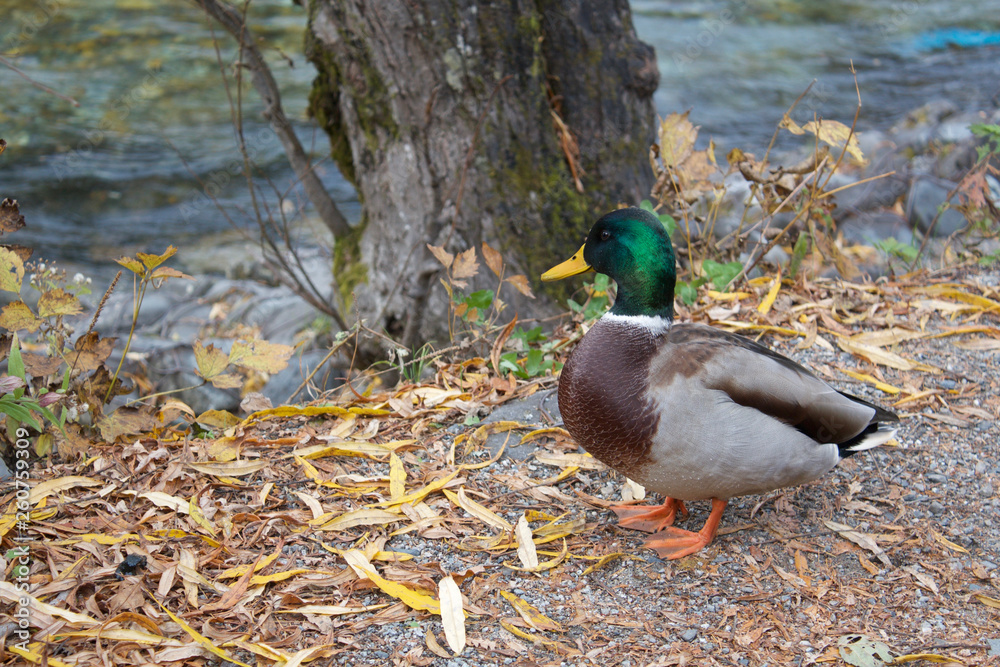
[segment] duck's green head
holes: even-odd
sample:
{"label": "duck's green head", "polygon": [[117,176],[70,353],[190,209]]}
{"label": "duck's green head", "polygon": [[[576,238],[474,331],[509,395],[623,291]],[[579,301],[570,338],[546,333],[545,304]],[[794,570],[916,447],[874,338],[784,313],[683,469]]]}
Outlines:
{"label": "duck's green head", "polygon": [[637,208],[627,208],[611,212],[599,219],[592,228],[583,247],[570,259],[542,274],[542,280],[555,280],[585,272],[591,269],[609,276],[618,284],[617,298],[611,312],[618,315],[642,315],[672,318],[674,291],[676,279],[675,258],[671,242],[662,224],[656,216],[645,210]]}

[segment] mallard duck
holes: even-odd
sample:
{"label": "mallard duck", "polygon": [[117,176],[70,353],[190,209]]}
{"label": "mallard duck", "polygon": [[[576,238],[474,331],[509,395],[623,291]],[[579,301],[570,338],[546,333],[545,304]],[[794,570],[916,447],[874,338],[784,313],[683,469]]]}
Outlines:
{"label": "mallard duck", "polygon": [[[829,386],[799,364],[744,337],[699,324],[674,322],[675,257],[670,239],[658,218],[643,209],[627,208],[608,213],[595,223],[582,247],[572,258],[542,274],[542,280],[556,280],[592,270],[608,275],[618,284],[614,306],[588,330],[567,361],[559,378],[558,401],[566,429],[585,450],[610,467],[665,497],[663,505],[651,509],[632,505],[613,507],[623,526],[655,533],[645,543],[662,557],[676,559],[699,551],[712,542],[729,499],[809,482],[828,472],[846,457],[888,442],[896,432],[886,424],[899,421],[895,414]],[[687,514],[684,501],[711,499],[711,513],[701,531],[692,532],[672,526],[677,513]]]}

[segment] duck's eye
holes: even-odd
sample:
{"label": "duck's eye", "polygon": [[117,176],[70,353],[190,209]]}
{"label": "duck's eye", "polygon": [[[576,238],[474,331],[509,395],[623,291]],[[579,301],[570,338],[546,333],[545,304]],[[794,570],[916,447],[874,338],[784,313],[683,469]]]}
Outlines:
{"label": "duck's eye", "polygon": [[602,230],[600,233],[600,238],[602,241],[606,241],[610,238],[611,234],[608,230]]}

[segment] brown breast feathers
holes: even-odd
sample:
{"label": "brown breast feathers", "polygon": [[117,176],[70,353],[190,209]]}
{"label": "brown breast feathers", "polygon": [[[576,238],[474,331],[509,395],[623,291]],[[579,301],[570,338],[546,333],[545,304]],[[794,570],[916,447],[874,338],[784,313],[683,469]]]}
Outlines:
{"label": "brown breast feathers", "polygon": [[628,475],[647,460],[659,419],[659,415],[644,395],[648,382],[649,364],[663,337],[654,335],[646,327],[604,319],[594,325],[571,355],[561,374],[558,393],[560,409],[566,428],[578,443],[592,455],[614,469]]}

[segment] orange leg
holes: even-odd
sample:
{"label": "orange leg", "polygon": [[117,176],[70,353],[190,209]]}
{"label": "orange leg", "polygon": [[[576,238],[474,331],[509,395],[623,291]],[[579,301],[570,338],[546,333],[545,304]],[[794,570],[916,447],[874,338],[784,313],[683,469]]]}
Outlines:
{"label": "orange leg", "polygon": [[678,559],[697,552],[709,544],[715,536],[723,513],[727,505],[727,501],[713,498],[711,513],[703,528],[697,533],[669,526],[647,539],[646,546],[655,550],[661,558]]}
{"label": "orange leg", "polygon": [[653,533],[668,527],[672,525],[678,512],[686,517],[688,513],[683,501],[671,498],[666,498],[665,502],[659,506],[652,507],[641,505],[624,505],[610,506],[619,518],[619,525],[628,528]]}

